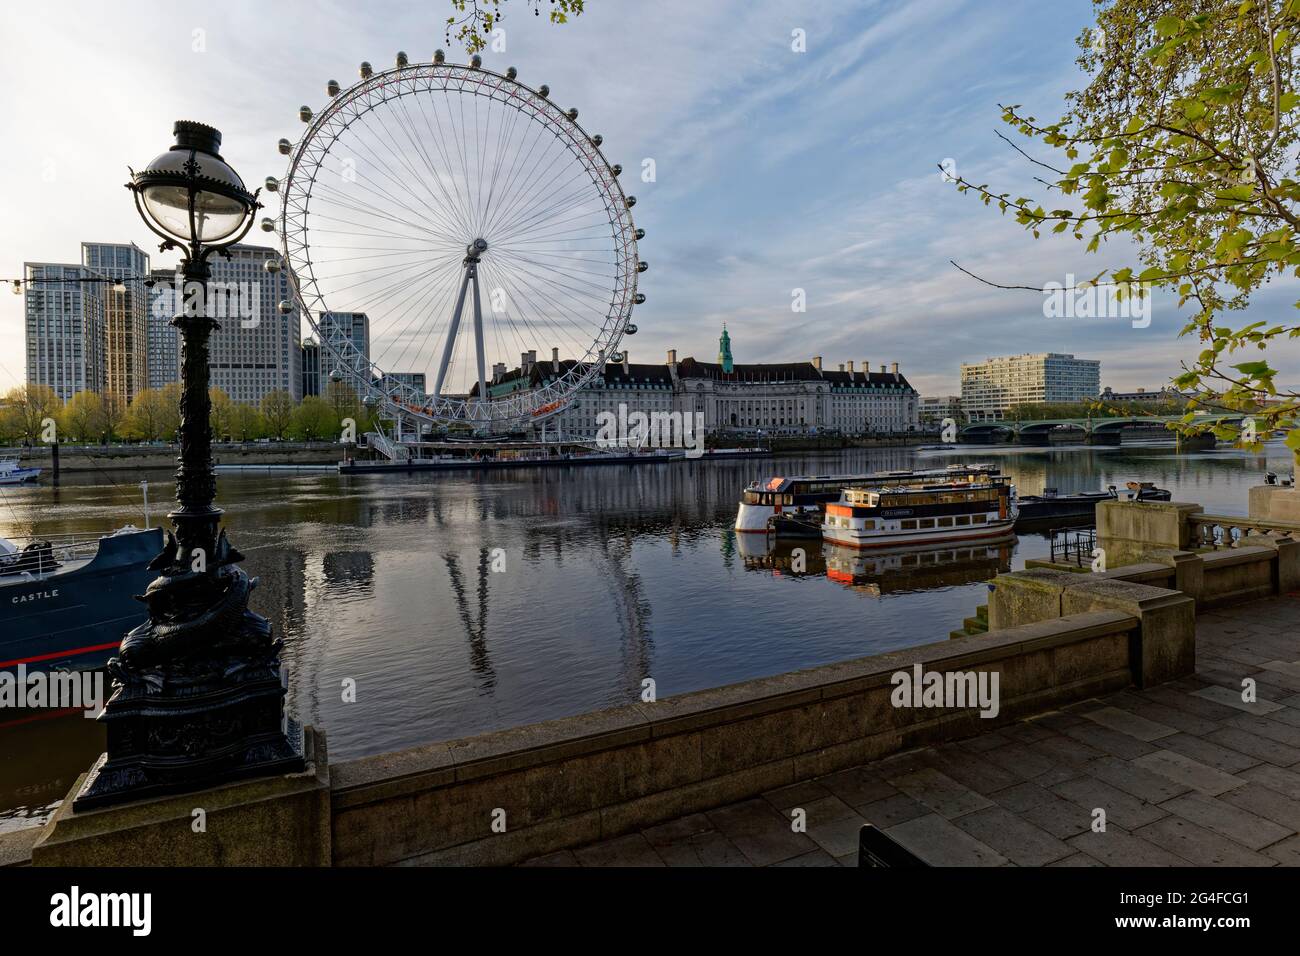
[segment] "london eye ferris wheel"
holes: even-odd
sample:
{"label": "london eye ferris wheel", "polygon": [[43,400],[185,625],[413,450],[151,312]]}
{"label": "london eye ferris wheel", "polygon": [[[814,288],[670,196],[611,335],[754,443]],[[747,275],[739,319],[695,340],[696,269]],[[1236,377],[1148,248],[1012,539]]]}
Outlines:
{"label": "london eye ferris wheel", "polygon": [[[527,87],[512,66],[503,75],[484,68],[478,55],[467,65],[448,63],[440,50],[429,63],[412,63],[400,52],[393,68],[379,72],[362,63],[359,82],[345,89],[330,80],[325,108],[299,110],[307,130],[295,144],[283,138],[278,146],[289,162],[284,178],[266,182],[282,198],[279,219],[263,225],[279,232],[298,307],[309,322],[339,377],[390,420],[504,429],[556,413],[610,361],[619,361],[622,335],[636,333],[630,313],[645,298],[637,290],[637,275],[647,269],[636,248],[644,233],[633,224],[634,196],[625,195],[618,179],[622,167],[608,163],[601,151],[602,138],[578,126],[578,111],[556,105],[547,86]],[[498,363],[511,369],[523,354],[556,351],[568,360],[525,389],[492,374]],[[371,345],[359,344],[336,316],[365,313]]]}

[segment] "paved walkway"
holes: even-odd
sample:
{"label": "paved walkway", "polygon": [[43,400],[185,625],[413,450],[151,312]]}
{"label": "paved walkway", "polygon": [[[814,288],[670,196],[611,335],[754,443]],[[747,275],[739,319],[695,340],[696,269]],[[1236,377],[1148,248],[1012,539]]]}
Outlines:
{"label": "paved walkway", "polygon": [[[1202,614],[1198,618],[1196,676],[1140,691],[1132,689],[1084,702],[957,742],[913,751],[609,840],[535,859],[524,865],[641,866],[855,866],[858,828],[870,821],[934,865],[1096,866],[1251,866],[1300,865],[1300,594]],[[1241,702],[1244,677],[1256,680],[1258,702]],[[792,809],[806,810],[806,833],[792,832]],[[1092,830],[1095,809],[1106,811],[1105,833]]]}

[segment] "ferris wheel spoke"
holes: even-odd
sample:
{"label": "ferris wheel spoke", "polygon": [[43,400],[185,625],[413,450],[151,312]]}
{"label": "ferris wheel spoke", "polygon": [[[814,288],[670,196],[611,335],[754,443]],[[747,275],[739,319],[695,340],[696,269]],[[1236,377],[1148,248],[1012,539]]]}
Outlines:
{"label": "ferris wheel spoke", "polygon": [[[597,284],[573,274],[569,270],[552,265],[546,266],[534,263],[516,254],[510,254],[505,257],[513,262],[518,270],[554,287],[568,290],[577,295],[595,295],[607,298],[612,290]],[[558,282],[553,276],[564,276],[585,289]]]}
{"label": "ferris wheel spoke", "polygon": [[[374,168],[375,176],[368,179],[374,185],[373,192],[384,197],[396,206],[404,206],[414,215],[418,216],[422,214],[435,221],[443,221],[445,229],[451,226],[421,195],[410,189],[410,184],[402,181],[384,158],[362,140],[360,132],[356,131],[348,140],[348,145],[357,151]],[[382,184],[381,177],[393,186],[396,190],[422,206],[423,214],[392,195]],[[388,131],[371,130],[369,120],[363,120],[362,125],[365,129],[370,130],[370,135],[387,148]]]}
{"label": "ferris wheel spoke", "polygon": [[370,207],[360,205],[341,199],[326,197],[328,202],[332,204],[330,208],[339,207],[349,212],[364,215],[371,215],[397,226],[405,226],[419,233],[446,241],[450,241],[448,234],[430,227],[428,218],[418,222]]}
{"label": "ferris wheel spoke", "polygon": [[[566,331],[566,326],[535,302],[533,296],[518,288],[513,276],[499,277],[497,281],[506,289],[510,302],[514,304],[521,317],[529,316],[533,319],[531,325],[540,331],[544,324],[554,333],[553,344],[573,353],[575,358],[580,358],[589,347],[579,341],[583,330],[572,320],[567,324],[577,331],[579,338],[575,338]],[[558,310],[557,315],[570,315],[570,310]]]}
{"label": "ferris wheel spoke", "polygon": [[[424,223],[424,228],[432,232],[437,231],[433,227],[441,228],[443,235],[449,235],[449,226],[443,217],[433,214],[427,209],[423,212],[406,203],[399,200],[380,188],[374,188],[358,179],[351,183],[358,190],[379,198],[391,205],[392,209],[382,209],[380,203],[372,202],[367,204],[362,196],[352,196],[352,189],[344,190],[323,182],[317,182],[314,188],[323,190],[327,201],[353,207],[357,209],[400,220],[405,223],[412,224],[417,222]],[[400,210],[408,214],[409,218],[396,215],[396,210]]]}
{"label": "ferris wheel spoke", "polygon": [[[401,108],[407,120],[403,128],[408,140],[420,155],[432,181],[437,188],[443,202],[448,209],[455,209],[457,219],[452,228],[452,233],[462,246],[467,240],[465,236],[468,209],[448,188],[438,170],[437,165],[428,150],[423,137],[417,134],[415,124],[405,103],[401,103]],[[430,135],[428,139],[432,141],[442,156],[444,165],[450,170],[450,164],[441,148],[440,138],[434,135],[428,121],[428,115],[423,104],[418,104],[421,116]],[[434,193],[430,188],[430,197]]]}
{"label": "ferris wheel spoke", "polygon": [[[507,182],[497,217],[489,223],[489,228],[494,232],[498,230],[502,221],[510,216],[519,203],[525,200],[529,194],[529,184],[538,168],[549,152],[553,162],[561,155],[554,147],[554,142],[544,139],[541,124],[534,124],[531,135],[526,144],[521,144],[519,152],[524,158],[524,162],[517,164],[512,172],[511,179]],[[528,164],[528,158],[532,159],[531,165]]]}
{"label": "ferris wheel spoke", "polygon": [[562,165],[552,173],[551,168],[555,162],[564,158],[566,152],[557,152],[548,167],[527,183],[522,202],[517,202],[512,208],[508,216],[503,216],[497,228],[508,234],[517,228],[519,222],[529,218],[539,207],[550,208],[562,203],[572,202],[573,198],[581,196],[584,191],[590,194],[591,184],[581,172],[576,173]]}

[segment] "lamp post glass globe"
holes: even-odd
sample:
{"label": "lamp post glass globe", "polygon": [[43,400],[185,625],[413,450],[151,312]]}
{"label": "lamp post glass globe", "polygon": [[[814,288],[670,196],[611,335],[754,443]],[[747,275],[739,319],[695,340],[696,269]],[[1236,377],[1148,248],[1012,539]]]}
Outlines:
{"label": "lamp post glass globe", "polygon": [[180,121],[175,124],[176,145],[153,159],[144,170],[134,174],[131,188],[137,192],[146,223],[162,236],[189,247],[222,243],[237,233],[257,206],[255,197],[248,192],[241,178],[219,155],[221,136],[217,130],[199,123]]}

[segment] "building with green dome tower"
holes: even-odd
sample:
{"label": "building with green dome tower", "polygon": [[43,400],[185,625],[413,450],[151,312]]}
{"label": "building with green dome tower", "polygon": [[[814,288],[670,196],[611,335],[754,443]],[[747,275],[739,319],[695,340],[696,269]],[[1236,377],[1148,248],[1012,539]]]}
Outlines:
{"label": "building with green dome tower", "polygon": [[718,362],[722,368],[723,373],[730,374],[733,372],[733,360],[730,345],[730,339],[724,322],[722,329],[719,344]]}

